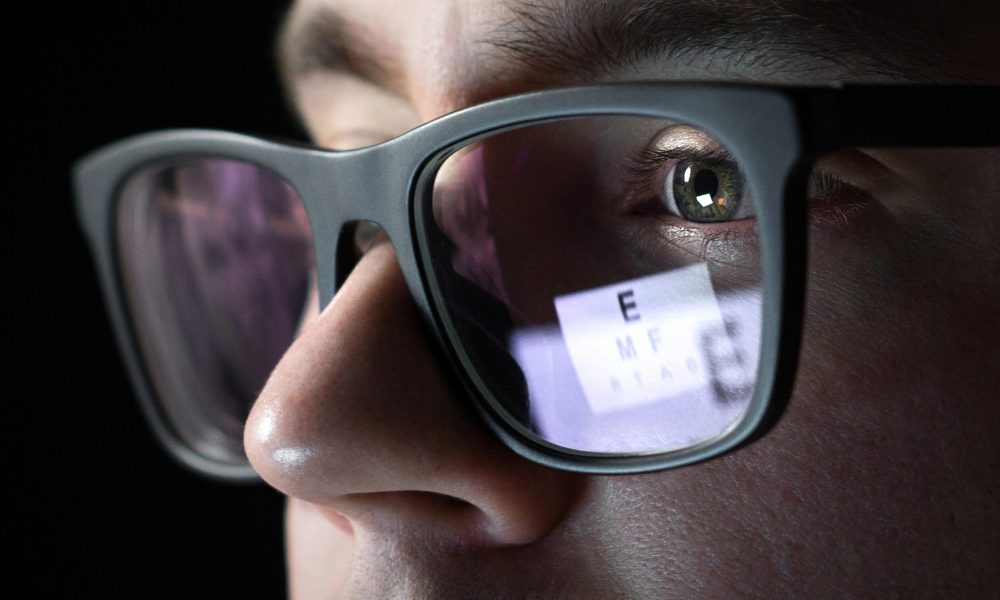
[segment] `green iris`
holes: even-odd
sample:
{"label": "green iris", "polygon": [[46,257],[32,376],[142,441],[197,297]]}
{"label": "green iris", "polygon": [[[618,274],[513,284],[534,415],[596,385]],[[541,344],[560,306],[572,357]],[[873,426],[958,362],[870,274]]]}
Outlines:
{"label": "green iris", "polygon": [[673,198],[680,215],[688,220],[696,222],[723,222],[733,219],[739,209],[743,193],[742,176],[734,164],[727,161],[709,161],[694,159],[684,159],[676,165],[671,185]]}

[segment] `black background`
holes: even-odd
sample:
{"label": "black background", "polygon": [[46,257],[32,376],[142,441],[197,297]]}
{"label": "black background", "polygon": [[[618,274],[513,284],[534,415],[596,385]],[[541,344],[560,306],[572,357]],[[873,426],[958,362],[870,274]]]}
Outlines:
{"label": "black background", "polygon": [[73,214],[69,172],[74,158],[115,139],[148,130],[175,127],[210,127],[286,137],[304,138],[284,104],[275,72],[271,45],[286,2],[234,0],[150,2],[121,1],[25,5],[6,15],[6,98],[15,102],[5,110],[6,172],[2,194],[4,243],[4,332],[3,457],[12,477],[4,477],[3,545],[16,556],[2,568],[15,597],[281,597],[284,593],[281,496],[267,487],[220,484],[199,477],[174,464],[156,444],[139,411],[115,347],[89,255]]}

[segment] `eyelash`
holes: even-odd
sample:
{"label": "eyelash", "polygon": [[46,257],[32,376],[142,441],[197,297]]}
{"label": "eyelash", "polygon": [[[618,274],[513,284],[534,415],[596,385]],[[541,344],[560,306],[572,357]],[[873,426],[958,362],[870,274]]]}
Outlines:
{"label": "eyelash", "polygon": [[721,149],[711,149],[691,147],[661,148],[651,148],[647,147],[633,153],[627,158],[626,170],[638,179],[628,182],[641,185],[649,184],[651,180],[663,167],[671,162],[689,158],[707,162],[730,162],[735,164],[735,158],[727,152]]}

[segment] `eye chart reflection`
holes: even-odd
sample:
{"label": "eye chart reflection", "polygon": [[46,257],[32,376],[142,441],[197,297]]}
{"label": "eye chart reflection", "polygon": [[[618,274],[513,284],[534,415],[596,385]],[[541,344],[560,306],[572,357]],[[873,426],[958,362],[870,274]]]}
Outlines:
{"label": "eye chart reflection", "polygon": [[760,336],[760,294],[757,288],[743,288],[720,295],[713,289],[707,264],[698,264],[663,273],[570,294],[554,299],[560,327],[518,331],[511,344],[528,382],[534,428],[548,440],[566,446],[602,452],[667,449],[696,443],[722,434],[739,419],[751,393]]}

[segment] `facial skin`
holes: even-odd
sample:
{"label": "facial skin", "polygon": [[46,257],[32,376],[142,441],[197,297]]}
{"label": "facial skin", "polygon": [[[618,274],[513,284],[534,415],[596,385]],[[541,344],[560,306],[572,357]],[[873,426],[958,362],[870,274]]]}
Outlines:
{"label": "facial skin", "polygon": [[[425,333],[387,241],[378,242],[365,254],[332,303],[310,321],[275,370],[251,413],[244,442],[252,463],[265,480],[288,496],[287,535],[290,587],[293,598],[452,597],[965,597],[990,595],[1000,586],[1000,512],[996,507],[1000,472],[1000,411],[996,411],[1000,325],[1000,258],[993,233],[1000,217],[1000,150],[876,150],[828,158],[827,166],[871,195],[863,207],[835,223],[812,224],[804,344],[794,393],[782,421],[763,439],[734,453],[695,466],[641,476],[592,477],[551,470],[519,459],[488,432],[450,385]],[[306,0],[294,6],[286,31],[285,81],[310,133],[319,145],[341,149],[374,143],[453,110],[505,94],[574,82],[640,79],[704,79],[806,84],[836,80],[1000,83],[1000,53],[994,43],[998,8],[975,2],[939,14],[931,3],[896,2],[868,3],[684,3],[692,10],[725,5],[720,13],[751,11],[768,34],[740,52],[712,52],[704,48],[637,56],[626,65],[582,66],[579,73],[526,51],[505,54],[497,41],[515,23],[566,12],[559,2]],[[335,61],[300,60],[295,42],[322,11],[335,11],[353,41],[367,44],[366,62],[338,62],[361,73],[330,70]],[[856,19],[856,37],[838,46],[835,35],[805,18],[787,20],[800,37],[782,36],[778,16],[817,9]],[[897,51],[874,56],[879,21],[889,14],[884,33]],[[809,43],[833,56],[804,55]],[[676,12],[678,2],[643,3]]]}

